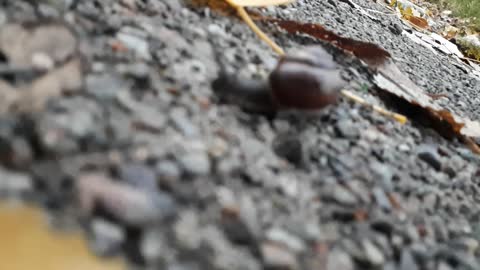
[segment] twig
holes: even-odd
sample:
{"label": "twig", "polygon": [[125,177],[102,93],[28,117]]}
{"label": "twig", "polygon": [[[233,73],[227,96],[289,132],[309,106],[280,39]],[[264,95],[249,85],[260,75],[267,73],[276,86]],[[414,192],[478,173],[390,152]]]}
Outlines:
{"label": "twig", "polygon": [[284,55],[285,53],[283,49],[279,46],[264,33],[252,20],[246,11],[243,7],[236,7],[237,11],[239,15],[252,30],[254,32],[258,35],[260,39],[267,43],[276,53],[280,55]]}
{"label": "twig", "polygon": [[255,24],[246,11],[243,6],[238,6],[237,4],[230,0],[224,0],[229,4],[234,8],[235,8],[238,14],[242,19],[252,30],[255,34],[269,46],[278,54],[280,55],[284,55],[285,53],[283,49],[272,40]]}
{"label": "twig", "polygon": [[397,14],[393,13],[388,13],[376,10],[369,8],[362,8],[366,11],[379,14],[387,16],[394,16]]}
{"label": "twig", "polygon": [[460,58],[468,61],[471,61],[477,63],[479,63],[480,65],[480,60],[475,59],[467,57],[464,57]]}
{"label": "twig", "polygon": [[347,90],[343,89],[345,90],[341,90],[341,94],[345,97],[358,103],[364,106],[372,108],[375,111],[381,114],[389,117],[392,118],[402,124],[405,124],[408,120],[406,116],[396,113],[387,110],[380,107],[379,106],[368,103],[367,101],[360,97]]}

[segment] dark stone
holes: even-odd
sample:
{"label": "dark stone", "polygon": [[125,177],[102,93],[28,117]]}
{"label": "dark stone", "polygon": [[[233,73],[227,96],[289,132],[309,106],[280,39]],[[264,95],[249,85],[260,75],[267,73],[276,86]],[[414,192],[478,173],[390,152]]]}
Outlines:
{"label": "dark stone", "polygon": [[442,166],[442,163],[441,158],[436,148],[432,146],[424,145],[425,146],[420,146],[418,150],[417,151],[417,156],[422,160],[428,164],[433,168],[436,170],[441,170]]}
{"label": "dark stone", "polygon": [[302,143],[298,135],[292,134],[286,134],[284,135],[280,135],[276,137],[273,143],[273,148],[276,154],[284,158],[288,161],[292,163],[297,165],[301,163],[303,159],[303,154]]}

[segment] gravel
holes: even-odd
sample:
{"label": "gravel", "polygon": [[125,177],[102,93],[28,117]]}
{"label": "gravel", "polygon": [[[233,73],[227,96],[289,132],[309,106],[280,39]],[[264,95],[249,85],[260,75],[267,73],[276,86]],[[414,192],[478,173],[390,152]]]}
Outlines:
{"label": "gravel", "polygon": [[[204,7],[194,7],[181,0],[105,1],[35,1],[3,1],[0,10],[0,25],[18,21],[41,22],[47,17],[65,21],[76,33],[84,78],[82,90],[49,97],[39,110],[20,114],[6,110],[0,119],[0,196],[5,199],[27,200],[35,203],[54,216],[66,216],[82,225],[92,250],[99,256],[125,256],[132,269],[333,269],[355,270],[360,269],[421,270],[480,269],[478,242],[480,238],[477,177],[480,159],[461,142],[444,136],[420,119],[407,113],[412,120],[403,125],[359,105],[342,100],[315,113],[284,111],[274,115],[249,112],[240,104],[223,99],[211,86],[222,70],[244,79],[229,81],[257,87],[265,83],[249,83],[248,79],[265,80],[276,64],[276,55],[237,18],[221,14]],[[344,1],[300,0],[286,6],[261,8],[262,15],[319,23],[341,35],[378,44],[390,52],[401,70],[429,93],[442,93],[448,96],[437,101],[457,114],[480,119],[479,79],[458,68],[451,58],[441,53],[436,54],[409,39],[403,32],[410,30],[395,16],[391,16],[382,1],[352,0],[370,12],[379,20],[373,20]],[[350,89],[372,103],[402,112],[402,108],[391,106],[373,91],[371,77],[358,62],[322,43],[301,35],[287,35],[272,25],[259,25],[288,52],[309,45],[325,45],[348,79]],[[0,80],[19,86],[32,80],[23,73],[8,77],[0,73]],[[43,68],[56,63],[36,58]],[[0,56],[0,66],[9,64]],[[227,85],[227,91],[240,85]]]}

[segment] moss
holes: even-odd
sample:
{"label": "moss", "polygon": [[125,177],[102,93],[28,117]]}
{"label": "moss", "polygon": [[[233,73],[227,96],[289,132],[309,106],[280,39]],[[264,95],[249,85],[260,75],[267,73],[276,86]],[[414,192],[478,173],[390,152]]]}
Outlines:
{"label": "moss", "polygon": [[461,38],[457,40],[458,45],[459,45],[463,52],[467,57],[475,59],[480,61],[480,46],[476,45],[471,42],[470,42],[467,40]]}

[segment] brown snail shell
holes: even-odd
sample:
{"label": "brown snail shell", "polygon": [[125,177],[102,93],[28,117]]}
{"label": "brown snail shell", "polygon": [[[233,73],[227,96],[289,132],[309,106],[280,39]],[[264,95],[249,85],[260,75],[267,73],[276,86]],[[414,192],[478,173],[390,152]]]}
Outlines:
{"label": "brown snail shell", "polygon": [[236,104],[246,111],[267,114],[273,114],[279,110],[286,109],[313,110],[320,109],[336,102],[339,95],[339,91],[344,87],[346,83],[342,78],[339,70],[331,55],[319,46],[310,46],[284,56],[270,75],[268,83],[263,80],[242,79],[235,74],[223,72],[220,75],[212,84],[213,89],[222,102]]}
{"label": "brown snail shell", "polygon": [[275,69],[270,75],[271,94],[274,101],[280,108],[310,110],[320,109],[337,101],[340,90],[347,84],[342,78],[339,70],[331,55],[319,46],[310,46],[283,57],[280,61]]}

